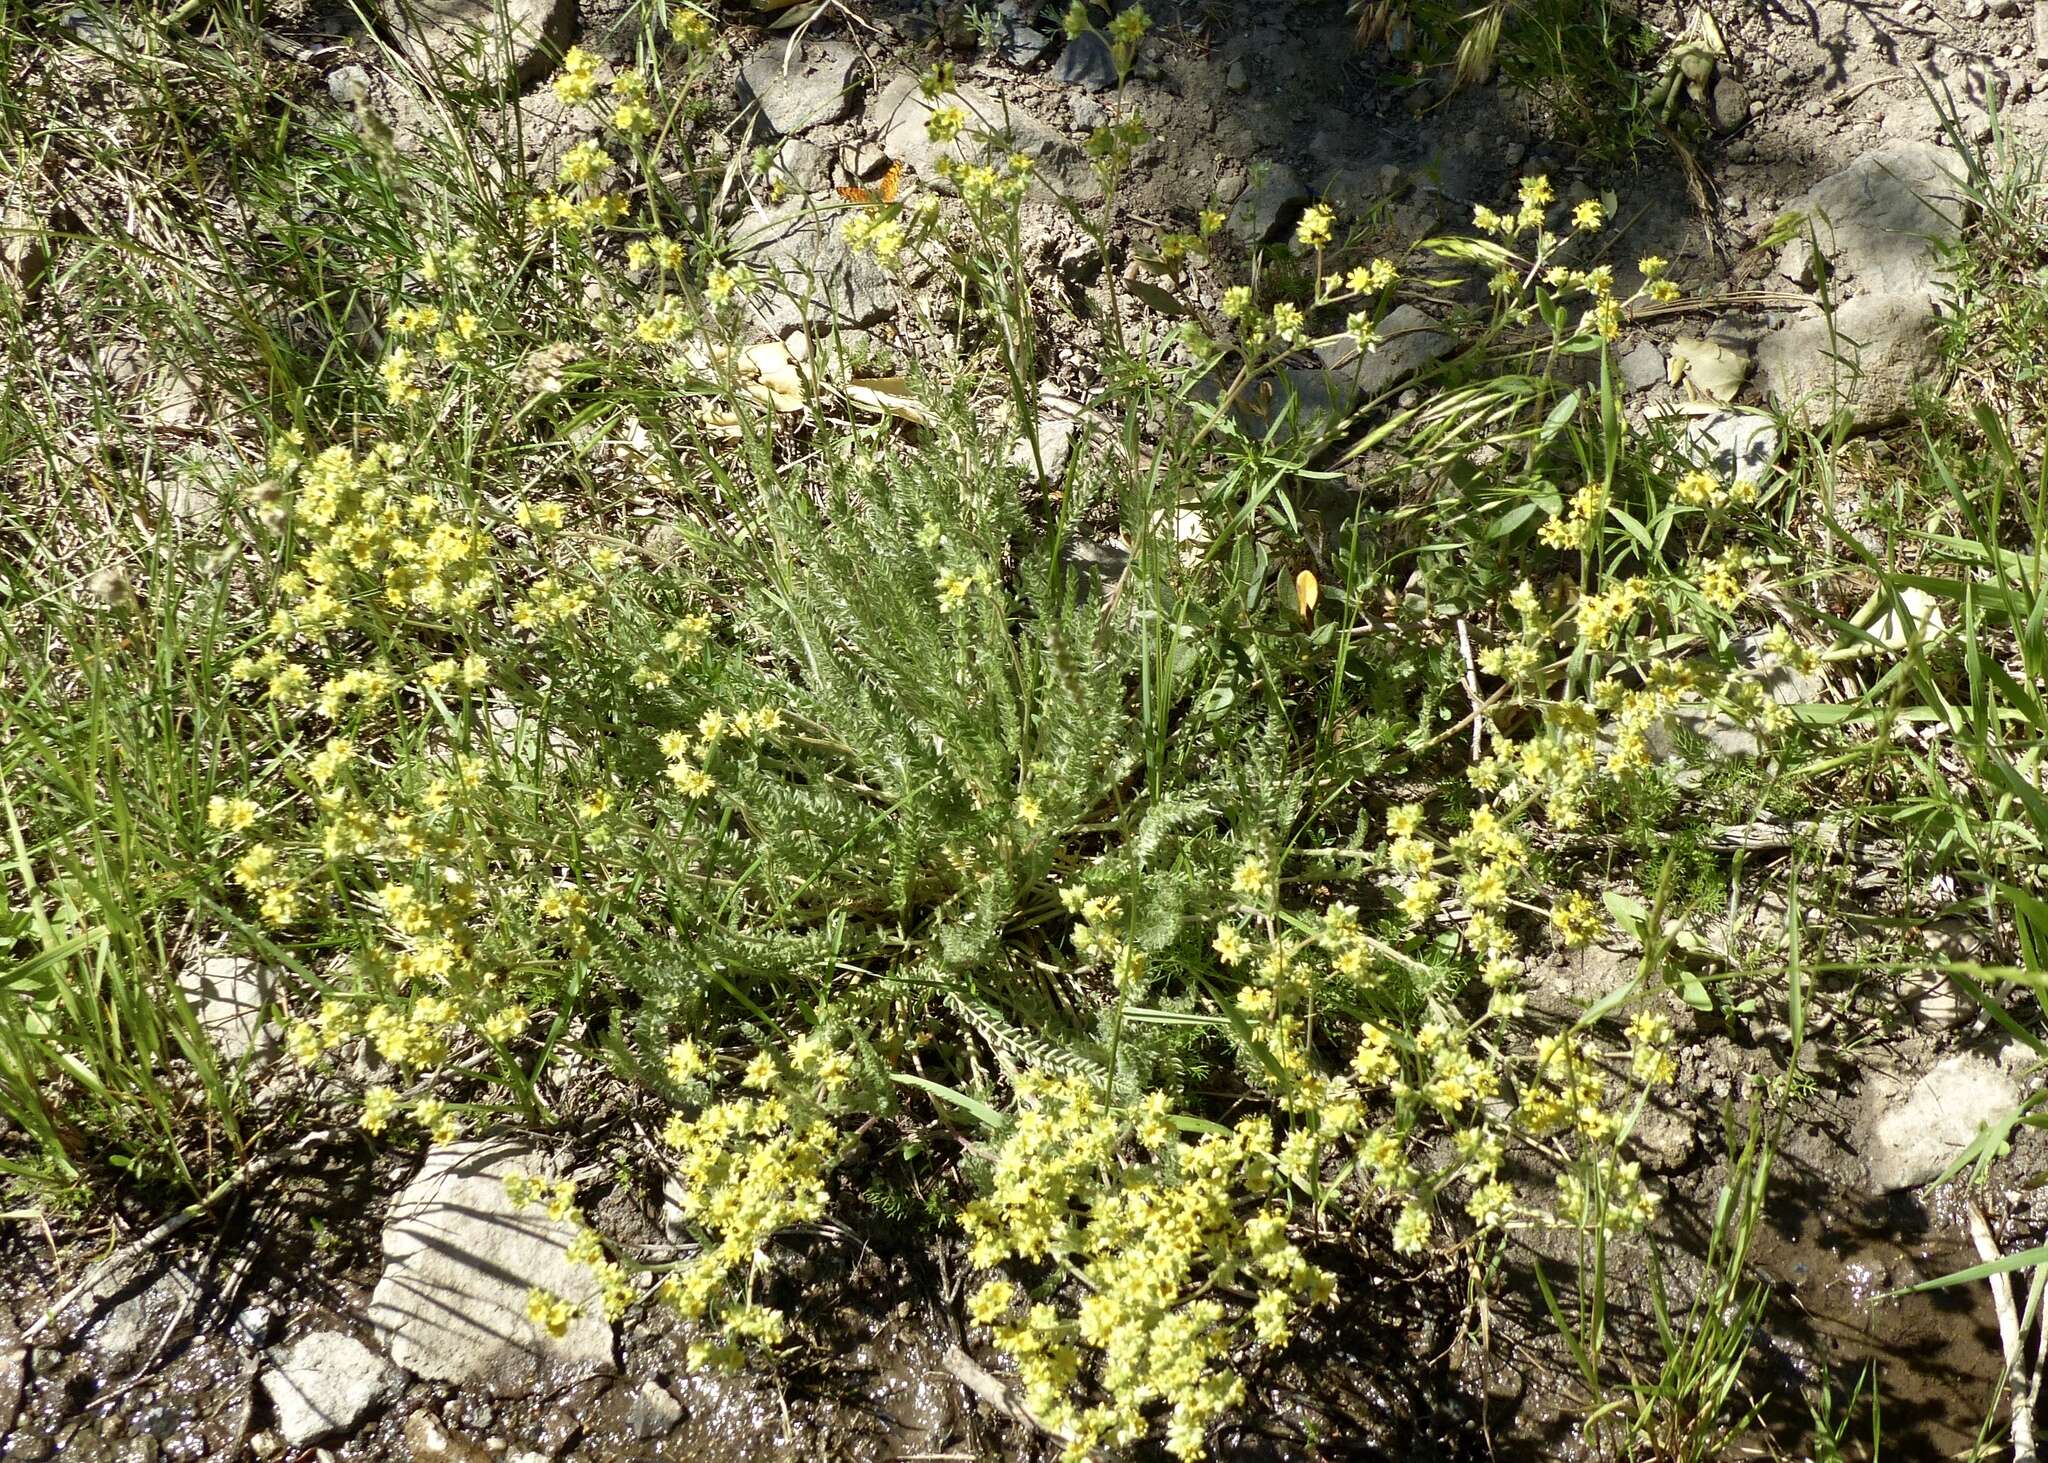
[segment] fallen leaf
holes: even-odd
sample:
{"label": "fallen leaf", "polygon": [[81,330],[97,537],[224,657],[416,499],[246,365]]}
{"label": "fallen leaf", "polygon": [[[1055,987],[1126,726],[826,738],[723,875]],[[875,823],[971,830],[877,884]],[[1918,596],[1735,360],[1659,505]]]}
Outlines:
{"label": "fallen leaf", "polygon": [[1674,385],[1684,382],[1694,394],[1725,402],[1734,400],[1747,376],[1751,361],[1745,353],[1700,337],[1681,337],[1671,343],[1669,359],[1669,380]]}

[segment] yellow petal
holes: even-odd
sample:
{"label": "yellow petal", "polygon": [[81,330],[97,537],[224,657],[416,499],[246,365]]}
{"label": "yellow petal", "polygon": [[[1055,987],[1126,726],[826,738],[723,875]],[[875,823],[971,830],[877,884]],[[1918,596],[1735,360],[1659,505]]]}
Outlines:
{"label": "yellow petal", "polygon": [[1302,617],[1306,619],[1310,617],[1319,599],[1319,583],[1312,571],[1305,569],[1297,574],[1294,585],[1297,608]]}

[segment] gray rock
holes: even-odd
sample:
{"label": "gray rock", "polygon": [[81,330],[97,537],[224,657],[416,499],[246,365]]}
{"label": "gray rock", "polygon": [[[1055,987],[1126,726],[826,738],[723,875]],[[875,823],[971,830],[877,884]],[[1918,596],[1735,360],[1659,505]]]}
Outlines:
{"label": "gray rock", "polygon": [[1030,196],[1044,202],[1058,195],[1083,204],[1100,198],[1100,183],[1086,157],[1060,134],[1021,108],[1003,101],[977,87],[963,84],[945,98],[943,104],[960,106],[970,117],[967,132],[953,144],[933,143],[925,125],[935,105],[922,96],[916,77],[902,76],[891,82],[872,102],[867,119],[887,155],[902,162],[921,184],[940,192],[951,190],[938,173],[938,161],[946,156],[999,163],[1008,150],[1030,159],[1036,176]]}
{"label": "gray rock", "polygon": [[1715,82],[1710,99],[1710,114],[1713,125],[1718,132],[1731,132],[1743,125],[1748,119],[1749,97],[1743,85],[1732,76],[1722,74]]}
{"label": "gray rock", "polygon": [[1233,235],[1246,245],[1257,245],[1270,241],[1289,225],[1311,200],[1309,192],[1293,169],[1283,164],[1265,164],[1254,168],[1249,185],[1233,206],[1228,219],[1228,227]]}
{"label": "gray rock", "polygon": [[800,138],[788,138],[783,141],[776,154],[777,165],[786,174],[791,185],[802,192],[820,192],[832,183],[832,156],[818,145]]}
{"label": "gray rock", "polygon": [[275,1339],[281,1328],[281,1318],[272,1308],[261,1303],[254,1303],[238,1312],[232,1324],[235,1338],[240,1344],[252,1347],[266,1346]]}
{"label": "gray rock", "polygon": [[860,328],[886,319],[896,309],[896,287],[888,271],[869,254],[854,251],[845,241],[839,211],[819,208],[807,199],[796,199],[742,224],[736,234],[762,284],[747,300],[752,317],[768,334],[779,335],[796,326]]}
{"label": "gray rock", "polygon": [[[1315,365],[1286,366],[1243,390],[1230,408],[1231,418],[1245,433],[1269,441],[1314,443],[1336,430],[1363,403],[1379,397],[1450,352],[1457,343],[1421,310],[1403,303],[1379,321],[1380,344],[1363,352],[1349,336],[1318,345]],[[1234,376],[1233,368],[1220,368],[1197,384],[1196,397],[1213,406]]]}
{"label": "gray rock", "polygon": [[394,1397],[404,1378],[387,1360],[351,1336],[336,1332],[317,1332],[301,1338],[273,1356],[273,1365],[262,1374],[261,1385],[271,1401],[279,1432],[290,1446],[302,1446],[354,1430],[371,1412]]}
{"label": "gray rock", "polygon": [[[535,1206],[517,1207],[507,1197],[503,1183],[509,1173],[546,1174],[551,1167],[539,1152],[510,1141],[470,1140],[431,1148],[419,1172],[393,1205],[383,1233],[385,1268],[372,1297],[369,1316],[395,1362],[420,1377],[487,1389],[495,1395],[525,1394],[580,1377],[613,1371],[613,1334],[590,1269],[571,1264],[565,1253],[577,1230]],[[538,1287],[579,1306],[579,1314],[557,1338],[526,1317],[529,1292]]]}
{"label": "gray rock", "polygon": [[1946,1058],[1908,1088],[1898,1078],[1873,1079],[1866,1094],[1857,1147],[1864,1155],[1872,1188],[1884,1192],[1917,1187],[1933,1180],[1975,1139],[1986,1125],[2001,1119],[2018,1107],[2022,1096],[2013,1076],[1996,1064],[1971,1054]]}
{"label": "gray rock", "polygon": [[684,1412],[683,1405],[667,1390],[653,1381],[645,1382],[634,1394],[629,1409],[628,1425],[635,1438],[644,1442],[650,1442],[667,1436],[681,1420]]}
{"label": "gray rock", "polygon": [[489,1450],[450,1428],[430,1410],[418,1409],[407,1416],[402,1432],[413,1463],[496,1463]]}
{"label": "gray rock", "polygon": [[[1705,761],[1724,761],[1759,757],[1764,750],[1763,743],[1751,729],[1722,712],[1703,705],[1689,704],[1678,707],[1645,729],[1645,742],[1652,756],[1661,761],[1679,760],[1696,754]],[[1689,785],[1688,779],[1680,775],[1680,786]]]}
{"label": "gray rock", "polygon": [[1955,982],[1940,971],[1928,967],[1904,971],[1898,976],[1894,992],[1900,1004],[1920,1028],[1932,1031],[1952,1031],[1967,1026],[1977,1013],[1978,1007]]}
{"label": "gray rock", "polygon": [[1108,42],[1099,33],[1088,31],[1068,42],[1053,72],[1058,81],[1094,92],[1100,92],[1116,87],[1120,82],[1115,60]]}
{"label": "gray rock", "polygon": [[1761,485],[1782,453],[1783,435],[1775,419],[1763,414],[1731,408],[1704,408],[1700,405],[1674,403],[1653,406],[1645,411],[1646,423],[1665,425],[1673,434],[1676,453],[1682,460],[1681,470],[1697,467],[1728,483],[1744,479]]}
{"label": "gray rock", "polygon": [[1242,58],[1231,62],[1226,71],[1225,78],[1226,89],[1235,94],[1242,94],[1249,90],[1249,76],[1247,68]]}
{"label": "gray rock", "polygon": [[[1774,703],[1784,706],[1817,705],[1830,700],[1829,683],[1821,676],[1779,664],[1763,675],[1761,681],[1762,690]],[[1733,643],[1736,656],[1742,665],[1753,672],[1761,666],[1766,656],[1766,634],[1757,633],[1741,637]]]}
{"label": "gray rock", "polygon": [[2048,65],[2048,0],[2034,0],[2032,20],[2035,59],[2042,65]]}
{"label": "gray rock", "polygon": [[1042,60],[1055,44],[1055,37],[1031,24],[1034,16],[1014,0],[1003,0],[995,9],[994,49],[997,58],[1014,67],[1025,68]]}
{"label": "gray rock", "polygon": [[585,1426],[577,1412],[565,1406],[549,1407],[541,1417],[535,1430],[533,1440],[538,1451],[548,1458],[557,1458],[581,1440]]}
{"label": "gray rock", "polygon": [[740,71],[740,97],[743,113],[751,111],[772,133],[786,137],[841,120],[852,113],[861,83],[861,53],[851,43],[831,41],[794,45],[776,38],[756,52]]}
{"label": "gray rock", "polygon": [[1046,388],[1040,388],[1034,445],[1033,435],[1021,425],[1007,460],[1012,469],[1033,475],[1042,486],[1055,483],[1064,478],[1075,444],[1085,423],[1101,431],[1101,422],[1088,422],[1089,412],[1082,404]]}
{"label": "gray rock", "polygon": [[1378,345],[1363,351],[1349,336],[1319,347],[1318,354],[1324,369],[1347,385],[1362,400],[1378,396],[1450,353],[1457,342],[1420,309],[1404,303],[1391,310],[1377,323]]}
{"label": "gray rock", "polygon": [[351,64],[339,67],[327,75],[326,83],[330,96],[337,104],[352,107],[369,102],[374,87],[373,76],[365,66]]}
{"label": "gray rock", "polygon": [[1936,290],[1943,282],[1935,245],[1955,242],[1968,218],[1968,205],[1954,180],[1965,175],[1964,161],[1950,149],[1927,143],[1904,142],[1873,151],[1813,187],[1783,210],[1806,220],[1800,234],[1781,250],[1778,269],[1788,278],[1811,287],[1820,276],[1812,244],[1817,241],[1837,293],[1903,294]]}
{"label": "gray rock", "polygon": [[1653,1104],[1645,1106],[1629,1135],[1630,1147],[1651,1171],[1668,1174],[1681,1171],[1691,1163],[1698,1150],[1698,1141],[1694,1124],[1663,1107]]}
{"label": "gray rock", "polygon": [[206,1295],[198,1280],[176,1263],[159,1269],[159,1262],[141,1256],[100,1278],[86,1303],[98,1318],[86,1333],[95,1351],[115,1368],[124,1368],[170,1339],[169,1323],[181,1314],[187,1315]]}
{"label": "gray rock", "polygon": [[575,27],[575,0],[386,0],[386,11],[391,28],[418,63],[447,75],[453,69],[492,86],[521,85],[537,79],[567,44]]}
{"label": "gray rock", "polygon": [[1667,382],[1667,366],[1662,352],[1653,341],[1643,340],[1622,355],[1617,363],[1618,373],[1626,390],[1630,392],[1640,392]]}
{"label": "gray rock", "polygon": [[253,1055],[259,1059],[275,1046],[264,1034],[265,1015],[274,998],[278,972],[249,957],[222,952],[205,954],[179,971],[176,984],[192,1010],[199,1027],[223,1062],[233,1064]]}
{"label": "gray rock", "polygon": [[1929,293],[1859,295],[1843,303],[1831,321],[1819,314],[1803,318],[1762,340],[1757,357],[1771,401],[1793,419],[1822,424],[1845,412],[1851,431],[1894,425],[1909,413],[1916,388],[1940,389],[1945,371],[1944,324]]}

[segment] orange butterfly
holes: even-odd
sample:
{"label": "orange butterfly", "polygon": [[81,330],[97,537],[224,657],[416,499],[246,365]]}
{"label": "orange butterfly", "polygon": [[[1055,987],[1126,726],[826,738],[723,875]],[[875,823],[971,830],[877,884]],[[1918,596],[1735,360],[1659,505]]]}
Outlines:
{"label": "orange butterfly", "polygon": [[892,162],[877,186],[873,189],[857,185],[840,187],[836,190],[840,196],[854,203],[870,206],[883,206],[895,203],[898,196],[902,175],[902,162]]}

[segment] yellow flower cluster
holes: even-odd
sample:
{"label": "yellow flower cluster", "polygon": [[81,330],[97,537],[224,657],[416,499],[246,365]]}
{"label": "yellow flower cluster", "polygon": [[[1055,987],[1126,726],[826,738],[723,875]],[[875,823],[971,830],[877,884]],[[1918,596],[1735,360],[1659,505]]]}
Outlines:
{"label": "yellow flower cluster", "polygon": [[[1290,1241],[1270,1123],[1256,1118],[1183,1144],[1161,1093],[1151,1095],[1129,1115],[1106,1107],[1085,1080],[1031,1075],[1019,1081],[1020,1113],[996,1156],[990,1192],[963,1213],[975,1264],[988,1269],[1009,1261],[1061,1265],[1079,1276],[1087,1291],[1070,1315],[1052,1300],[1026,1304],[1013,1280],[993,1277],[969,1299],[970,1314],[1015,1362],[1033,1413],[1068,1439],[1067,1458],[1089,1458],[1105,1447],[1127,1447],[1150,1433],[1150,1410],[1163,1408],[1167,1450],[1184,1460],[1206,1457],[1208,1430],[1245,1395],[1229,1354],[1245,1333],[1265,1345],[1285,1344],[1299,1309],[1328,1302],[1335,1283]],[[1246,1316],[1236,1317],[1212,1291],[1235,1284],[1260,1293]],[[1075,1397],[1076,1382],[1090,1369],[1104,1400],[1084,1407]],[[1151,1151],[1154,1162],[1135,1166],[1119,1160],[1133,1140]]]}
{"label": "yellow flower cluster", "polygon": [[1565,513],[1547,520],[1539,530],[1539,540],[1547,546],[1558,549],[1583,549],[1587,544],[1589,536],[1604,520],[1607,510],[1607,492],[1604,484],[1588,483],[1575,492]]}
{"label": "yellow flower cluster", "polygon": [[[751,1300],[751,1276],[775,1235],[793,1226],[816,1222],[824,1215],[826,1178],[849,1146],[832,1121],[831,1106],[853,1077],[850,1057],[814,1032],[793,1042],[783,1065],[767,1052],[757,1052],[744,1069],[743,1085],[763,1096],[730,1098],[710,1104],[694,1117],[672,1115],[661,1136],[675,1154],[678,1208],[684,1221],[701,1235],[699,1254],[664,1276],[656,1293],[686,1319],[714,1324],[721,1339],[691,1343],[690,1364],[698,1367],[734,1364],[746,1343],[773,1345],[783,1337],[787,1320],[780,1311]],[[672,1065],[702,1077],[709,1065],[693,1045],[670,1051]]]}
{"label": "yellow flower cluster", "polygon": [[1674,494],[1680,503],[1716,511],[1753,506],[1757,499],[1757,485],[1749,479],[1739,478],[1731,483],[1725,482],[1716,475],[1700,470],[1694,470],[1681,475],[1674,486]]}

